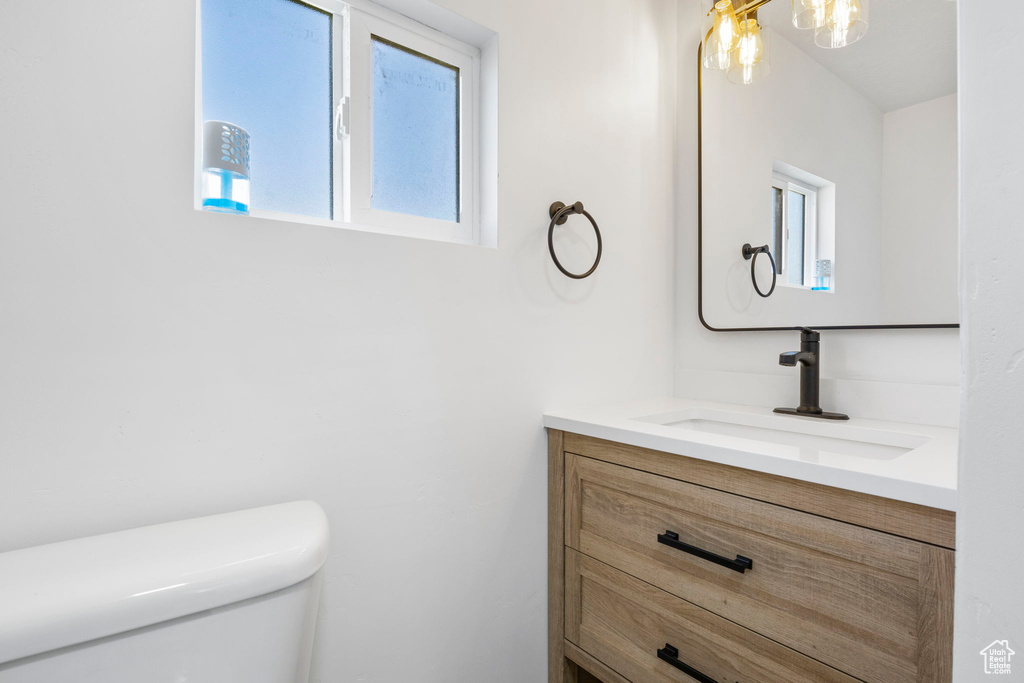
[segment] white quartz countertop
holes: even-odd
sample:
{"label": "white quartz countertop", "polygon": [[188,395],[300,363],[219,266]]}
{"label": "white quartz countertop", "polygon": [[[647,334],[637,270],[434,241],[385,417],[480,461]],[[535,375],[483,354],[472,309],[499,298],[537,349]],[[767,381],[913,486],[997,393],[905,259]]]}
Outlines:
{"label": "white quartz countertop", "polygon": [[957,510],[957,463],[958,429],[854,418],[844,422],[774,414],[773,409],[677,398],[657,398],[645,400],[544,413],[544,425],[550,428],[800,480],[946,510]]}

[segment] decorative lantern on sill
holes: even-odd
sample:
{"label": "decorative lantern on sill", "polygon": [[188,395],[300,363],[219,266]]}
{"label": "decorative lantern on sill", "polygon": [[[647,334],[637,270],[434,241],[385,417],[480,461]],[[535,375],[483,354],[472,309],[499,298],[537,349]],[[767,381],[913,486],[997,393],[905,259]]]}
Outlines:
{"label": "decorative lantern on sill", "polygon": [[207,210],[248,215],[250,202],[250,137],[247,131],[229,122],[210,120],[204,122],[204,136],[202,186],[202,208]]}
{"label": "decorative lantern on sill", "polygon": [[827,291],[831,290],[832,261],[829,259],[814,260],[814,270],[812,290],[817,291]]}

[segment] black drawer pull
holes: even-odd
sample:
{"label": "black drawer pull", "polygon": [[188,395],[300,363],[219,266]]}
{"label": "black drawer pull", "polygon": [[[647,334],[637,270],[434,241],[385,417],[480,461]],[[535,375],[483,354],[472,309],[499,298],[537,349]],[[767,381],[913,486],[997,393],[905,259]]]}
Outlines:
{"label": "black drawer pull", "polygon": [[741,573],[752,569],[752,559],[737,555],[734,561],[703,549],[685,543],[680,541],[678,533],[666,530],[665,534],[659,534],[657,538],[658,542],[714,563]]}
{"label": "black drawer pull", "polygon": [[714,679],[705,675],[699,671],[678,659],[679,650],[667,643],[664,648],[657,650],[657,654],[658,658],[670,664],[701,683],[719,683]]}

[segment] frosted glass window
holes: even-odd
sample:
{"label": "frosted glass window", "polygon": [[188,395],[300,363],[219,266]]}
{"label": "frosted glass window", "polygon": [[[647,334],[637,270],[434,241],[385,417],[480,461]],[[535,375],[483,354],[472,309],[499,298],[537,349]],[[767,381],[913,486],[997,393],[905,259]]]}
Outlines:
{"label": "frosted glass window", "polygon": [[266,210],[323,218],[332,218],[332,15],[292,0],[202,0],[202,119],[232,122],[250,133],[251,208]]}
{"label": "frosted glass window", "polygon": [[373,152],[372,209],[458,222],[459,216],[459,72],[457,68],[373,36]]}
{"label": "frosted glass window", "polygon": [[783,265],[782,253],[783,245],[783,233],[785,229],[783,210],[784,205],[783,190],[776,187],[772,187],[772,204],[773,208],[772,217],[772,245],[771,252],[774,258],[775,264],[775,270],[777,274],[781,274]]}
{"label": "frosted glass window", "polygon": [[790,189],[788,195],[788,216],[787,220],[788,228],[787,251],[787,280],[789,284],[801,286],[804,284],[804,266],[805,196]]}

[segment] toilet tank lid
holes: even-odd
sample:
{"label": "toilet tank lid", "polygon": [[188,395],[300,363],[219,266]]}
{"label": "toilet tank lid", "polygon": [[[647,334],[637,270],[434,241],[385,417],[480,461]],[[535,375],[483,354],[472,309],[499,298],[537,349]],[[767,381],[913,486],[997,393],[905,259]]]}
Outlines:
{"label": "toilet tank lid", "polygon": [[173,619],[276,591],[303,581],[321,568],[328,552],[328,523],[323,509],[312,501],[300,501],[140,528],[25,549],[0,554],[0,664]]}

